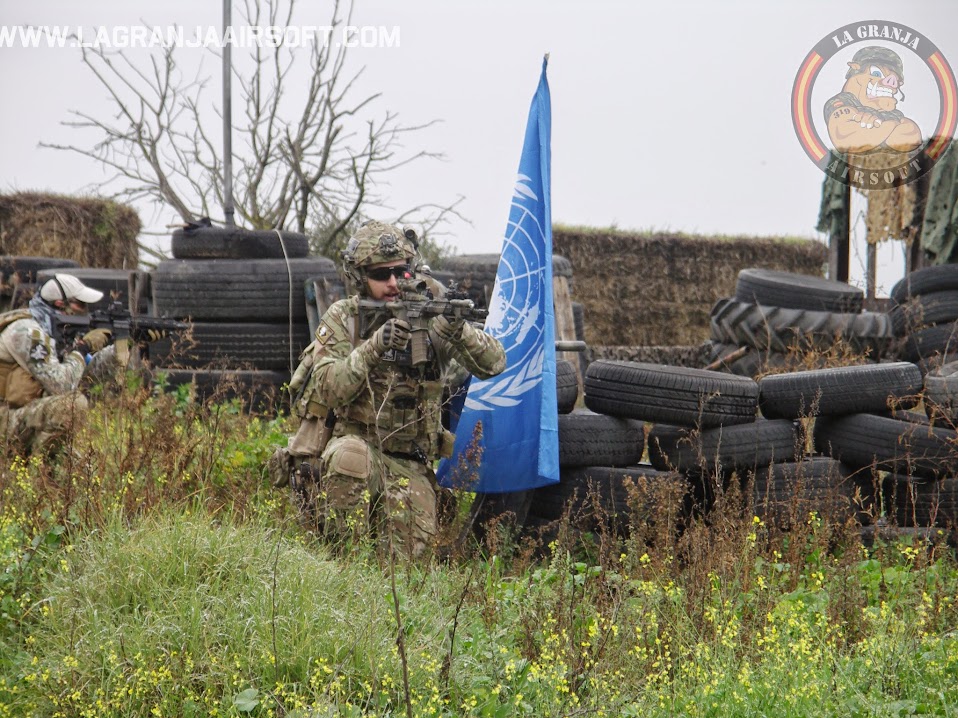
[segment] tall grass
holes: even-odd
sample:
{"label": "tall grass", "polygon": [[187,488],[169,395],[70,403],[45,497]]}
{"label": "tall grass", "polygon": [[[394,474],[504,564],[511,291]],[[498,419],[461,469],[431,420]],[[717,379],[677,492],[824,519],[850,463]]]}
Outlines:
{"label": "tall grass", "polygon": [[[691,520],[681,533],[666,525],[623,535],[599,532],[588,550],[567,521],[545,544],[525,543],[391,567],[370,545],[333,553],[298,523],[284,498],[270,490],[260,468],[285,422],[250,418],[228,406],[195,406],[180,396],[155,396],[136,388],[102,400],[84,430],[56,461],[13,459],[0,470],[0,716],[468,716],[664,716],[955,715],[958,711],[958,568],[947,548],[894,542],[862,547],[857,533],[812,515],[781,532],[737,509],[730,495],[721,512]],[[405,662],[396,646],[401,624]],[[648,512],[635,518],[646,528]]]}

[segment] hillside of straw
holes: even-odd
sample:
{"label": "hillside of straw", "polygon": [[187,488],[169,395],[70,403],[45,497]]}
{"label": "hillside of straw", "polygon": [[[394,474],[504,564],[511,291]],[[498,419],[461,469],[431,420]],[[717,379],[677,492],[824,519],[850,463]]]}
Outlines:
{"label": "hillside of straw", "polygon": [[74,197],[43,193],[21,192],[0,196],[0,255],[21,256],[38,256],[71,259],[86,267],[119,268],[136,268],[138,261],[137,237],[141,227],[139,216],[130,207],[108,200],[91,197]]}

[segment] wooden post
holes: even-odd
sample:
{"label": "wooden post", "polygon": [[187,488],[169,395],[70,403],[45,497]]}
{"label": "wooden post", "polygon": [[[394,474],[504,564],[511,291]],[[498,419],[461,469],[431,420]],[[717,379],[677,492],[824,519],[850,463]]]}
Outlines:
{"label": "wooden post", "polygon": [[[555,340],[560,341],[576,341],[574,316],[572,309],[571,295],[568,278],[553,276],[553,297],[555,321]],[[559,352],[556,359],[565,359],[571,362],[578,368],[579,360],[577,352]],[[579,379],[581,396],[582,385],[582,378],[580,375]]]}
{"label": "wooden post", "polygon": [[851,211],[851,185],[844,185],[845,200],[844,204],[848,211],[848,223],[841,232],[832,234],[829,239],[829,278],[833,280],[847,283],[849,278],[849,264],[851,225],[852,220]]}

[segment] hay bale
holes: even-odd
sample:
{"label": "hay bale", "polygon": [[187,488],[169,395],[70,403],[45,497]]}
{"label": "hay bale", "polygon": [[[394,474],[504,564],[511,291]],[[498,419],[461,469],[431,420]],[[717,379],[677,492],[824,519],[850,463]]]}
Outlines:
{"label": "hay bale", "polygon": [[0,195],[0,255],[15,255],[54,257],[74,260],[82,266],[91,267],[136,269],[139,261],[137,243],[141,222],[136,212],[127,206],[108,200],[91,197],[76,197],[48,194],[23,192],[9,195]]}
{"label": "hay bale", "polygon": [[751,266],[823,276],[828,248],[819,241],[788,238],[714,237],[658,233],[629,233],[603,229],[555,227],[553,231],[554,251],[570,260],[576,280],[574,299],[583,304],[589,320],[586,326],[586,342],[591,345],[698,345],[709,339],[709,313],[716,300],[733,295],[739,271]]}

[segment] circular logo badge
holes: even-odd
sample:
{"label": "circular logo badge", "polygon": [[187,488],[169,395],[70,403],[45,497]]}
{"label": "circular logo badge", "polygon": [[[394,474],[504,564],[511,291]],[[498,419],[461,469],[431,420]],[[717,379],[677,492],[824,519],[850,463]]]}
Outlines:
{"label": "circular logo badge", "polygon": [[908,183],[928,172],[948,148],[958,125],[958,95],[954,73],[941,52],[926,36],[907,26],[885,21],[866,21],[847,24],[824,36],[807,55],[796,76],[790,101],[794,130],[807,155],[829,176],[860,189],[887,189]]}

